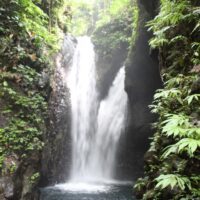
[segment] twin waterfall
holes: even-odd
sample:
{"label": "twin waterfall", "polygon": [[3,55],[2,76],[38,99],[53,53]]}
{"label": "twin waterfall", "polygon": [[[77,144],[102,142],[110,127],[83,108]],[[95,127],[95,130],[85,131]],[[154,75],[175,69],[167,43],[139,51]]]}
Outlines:
{"label": "twin waterfall", "polygon": [[127,103],[127,97],[124,88],[124,66],[120,69],[110,89],[107,97],[100,102],[98,98],[98,93],[96,87],[96,82],[95,55],[93,45],[88,37],[80,37],[75,51],[71,68],[67,78],[71,96],[72,118],[72,125],[71,129],[72,139],[72,165],[70,182],[75,182],[90,183],[110,181],[114,179],[116,154],[116,150],[118,145],[119,139],[123,130]]}

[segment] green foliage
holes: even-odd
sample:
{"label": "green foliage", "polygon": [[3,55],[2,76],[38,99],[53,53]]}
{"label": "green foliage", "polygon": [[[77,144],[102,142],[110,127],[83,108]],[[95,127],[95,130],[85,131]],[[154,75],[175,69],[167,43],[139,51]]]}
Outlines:
{"label": "green foliage", "polygon": [[186,188],[186,187],[190,189],[191,189],[191,184],[190,180],[186,177],[181,177],[180,175],[174,174],[169,174],[165,175],[161,175],[157,178],[154,180],[158,182],[155,187],[157,188],[164,189],[167,187],[171,187],[171,189],[175,189],[173,188],[178,187],[182,190],[185,190]]}
{"label": "green foliage", "polygon": [[[132,0],[112,0],[114,1],[109,1],[106,3],[105,4],[103,8],[99,9],[98,13],[99,13],[98,19],[96,23],[96,27],[97,29],[104,26],[104,25],[108,24],[114,19],[119,18],[123,18],[123,15],[125,15],[125,13],[129,13],[131,8],[132,8],[132,4],[133,6],[135,2]],[[132,11],[133,13],[133,10]]]}
{"label": "green foliage", "polygon": [[[173,145],[167,147],[165,150],[164,154],[161,156],[164,158],[168,158],[170,154],[175,153],[179,154],[185,151],[186,151],[189,156],[192,157],[194,156],[194,152],[195,152],[198,150],[196,149],[200,147],[200,140],[188,138],[183,138],[185,139],[181,139],[180,141]],[[200,137],[200,130],[198,129],[197,128],[197,132]]]}
{"label": "green foliage", "polygon": [[133,1],[127,0],[114,0],[111,2],[110,11],[110,12],[112,16],[116,16],[119,15],[120,11],[121,13],[123,9],[125,13],[126,12],[128,8]]}
{"label": "green foliage", "polygon": [[[43,140],[42,136],[45,131],[45,123],[47,107],[47,96],[46,85],[41,87],[40,82],[42,78],[42,74],[49,65],[45,56],[51,51],[55,51],[59,38],[57,35],[58,24],[51,21],[57,19],[57,16],[53,9],[50,16],[49,12],[43,8],[42,3],[46,1],[28,0],[10,0],[8,1],[2,1],[0,11],[0,41],[1,45],[0,50],[0,118],[3,119],[0,129],[0,169],[1,173],[4,173],[5,162],[8,157],[15,154],[19,161],[27,157],[32,153],[41,151],[43,144]],[[64,1],[59,0],[54,1],[55,9],[59,10],[62,6]],[[17,166],[13,166],[10,171],[12,174]]]}
{"label": "green foliage", "polygon": [[[200,195],[199,155],[200,151],[200,98],[199,81],[200,45],[199,18],[200,14],[199,9],[199,2],[191,0],[162,0],[161,3],[160,13],[153,20],[148,23],[149,30],[153,31],[154,37],[150,42],[151,48],[158,48],[160,52],[160,57],[162,65],[162,75],[164,83],[164,88],[157,91],[154,97],[153,105],[150,106],[152,112],[158,114],[158,121],[154,125],[156,132],[152,139],[151,147],[149,151],[153,155],[150,161],[147,160],[145,176],[142,180],[147,186],[141,192],[142,199],[156,199],[160,200],[169,199],[177,200],[181,199],[188,200],[192,199],[195,200],[199,199]],[[140,190],[136,183],[136,192]],[[139,181],[141,186],[141,179]]]}
{"label": "green foliage", "polygon": [[43,143],[37,138],[39,137],[40,139],[41,135],[41,132],[38,132],[38,129],[34,127],[30,127],[32,126],[26,122],[20,119],[13,119],[8,125],[8,126],[2,129],[0,129],[0,139],[1,149],[1,153],[9,154],[9,153],[13,152],[19,155],[24,155],[28,152],[26,151],[35,150],[41,150]]}
{"label": "green foliage", "polygon": [[138,188],[136,189],[140,190],[145,187],[146,183],[145,182],[142,178],[140,178],[136,181],[138,182],[134,185],[134,188]]}
{"label": "green foliage", "polygon": [[72,14],[72,22],[70,26],[71,31],[73,35],[78,36],[83,35],[87,35],[90,31],[94,25],[94,10],[94,4],[93,2],[89,2],[79,1],[74,0],[71,2]]}
{"label": "green foliage", "polygon": [[178,137],[178,138],[187,137],[194,138],[198,139],[200,136],[200,130],[199,128],[195,126],[190,123],[190,119],[188,116],[180,115],[182,114],[177,115],[172,114],[168,114],[164,116],[168,119],[166,120],[164,120],[161,124],[163,125],[162,129],[162,133],[169,137],[172,136],[175,138]]}
{"label": "green foliage", "polygon": [[34,173],[30,178],[30,180],[31,184],[32,184],[36,183],[39,179],[40,177],[40,173],[38,172]]}
{"label": "green foliage", "polygon": [[[187,0],[177,1],[162,0],[161,3],[161,8],[160,13],[156,16],[154,20],[150,21],[148,24],[148,26],[150,26],[149,30],[153,30],[155,37],[150,41],[150,45],[154,48],[159,47],[165,46],[164,45],[169,43],[170,40],[168,39],[167,34],[169,33],[170,29],[172,29],[185,20],[185,12],[190,12],[191,7],[188,1]],[[175,36],[178,37],[183,37],[181,36]]]}
{"label": "green foliage", "polygon": [[[0,16],[1,21],[0,24],[0,32],[4,34],[10,33],[14,34],[17,32],[27,38],[29,37],[33,40],[34,44],[40,47],[44,48],[44,43],[50,49],[54,48],[54,51],[58,49],[58,44],[60,37],[60,33],[58,25],[56,23],[52,28],[51,21],[55,14],[55,12],[53,16],[52,11],[50,16],[42,8],[41,1],[23,0],[14,0],[10,1],[4,1],[1,3]],[[10,38],[3,37],[4,42]],[[63,11],[59,13],[63,13]]]}
{"label": "green foliage", "polygon": [[103,27],[107,25],[108,24],[112,24],[115,19],[124,19],[124,15],[125,15],[130,12],[130,10],[135,2],[135,0],[110,0],[106,1],[98,0],[90,1],[86,1],[72,0],[70,4],[72,11],[73,14],[71,26],[71,32],[75,35],[83,35],[87,34],[91,35],[94,31]]}
{"label": "green foliage", "polygon": [[[189,43],[188,39],[184,34],[180,32],[176,33],[174,37],[171,37],[171,36],[170,32],[175,31],[173,30],[177,31],[177,27],[184,26],[184,25],[189,27],[191,23],[195,23],[196,25],[192,32],[190,29],[186,29],[187,32],[190,32],[195,35],[199,30],[199,15],[200,17],[199,7],[193,7],[190,2],[191,1],[185,0],[180,1],[176,0],[177,1],[162,0],[161,3],[161,10],[158,16],[153,20],[148,23],[148,26],[150,26],[149,30],[152,30],[154,33],[154,37],[150,42],[151,47],[154,48],[158,48],[166,46],[168,47],[172,44],[175,43],[175,45],[180,44],[181,42],[185,44],[188,51],[188,44],[190,49],[193,64],[198,65],[199,63],[200,42]],[[179,61],[183,61],[184,56],[182,54]]]}
{"label": "green foliage", "polygon": [[194,103],[198,103],[200,99],[200,94],[195,94],[187,96],[185,100],[187,101],[188,105],[190,105]]}
{"label": "green foliage", "polygon": [[[112,1],[111,7],[108,8],[110,9],[108,13],[104,15],[104,17],[99,19],[96,24],[96,28],[93,34],[92,38],[99,56],[106,60],[112,58],[112,54],[118,50],[123,46],[128,48],[130,46],[131,40],[132,35],[135,35],[136,32],[134,28],[136,28],[135,25],[137,22],[138,13],[137,12],[137,7],[134,1],[128,1],[124,0],[126,1]],[[112,9],[120,9],[120,12],[117,14],[111,14]],[[117,5],[114,4],[116,3]],[[103,9],[102,12],[104,11]]]}
{"label": "green foliage", "polygon": [[168,137],[171,136],[176,137],[187,136],[188,132],[187,131],[190,126],[189,120],[188,117],[187,117],[183,115],[166,115],[167,119],[168,120],[163,121],[162,125],[163,124],[164,125],[162,129],[162,132],[166,134]]}
{"label": "green foliage", "polygon": [[[25,155],[34,150],[41,150],[43,146],[42,137],[42,129],[44,129],[44,125],[42,126],[40,125],[44,124],[44,119],[47,107],[47,104],[43,96],[36,90],[39,74],[35,70],[27,66],[19,65],[19,67],[13,69],[13,75],[9,77],[9,76],[8,73],[3,73],[0,77],[0,98],[8,103],[2,111],[5,118],[9,118],[6,126],[0,129],[0,152],[2,158],[10,154],[15,153],[20,157]],[[13,82],[10,80],[8,81],[4,79],[11,78],[9,79],[16,78],[17,80],[17,84],[13,89]],[[3,162],[3,159],[0,160]]]}
{"label": "green foliage", "polygon": [[128,12],[130,13],[125,13],[114,19],[110,22],[101,27],[97,28],[93,34],[92,38],[94,43],[97,50],[98,55],[102,56],[103,57],[112,57],[112,53],[118,49],[120,49],[123,44],[124,46],[124,43],[127,47],[129,44],[130,39],[132,30],[132,12]]}

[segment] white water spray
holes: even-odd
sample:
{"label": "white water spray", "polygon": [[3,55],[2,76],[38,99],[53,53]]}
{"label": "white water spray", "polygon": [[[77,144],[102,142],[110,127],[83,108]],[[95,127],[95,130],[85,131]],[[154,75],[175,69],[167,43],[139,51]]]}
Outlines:
{"label": "white water spray", "polygon": [[97,122],[97,131],[95,137],[95,142],[91,154],[90,163],[89,167],[91,172],[95,175],[94,177],[98,180],[106,181],[114,178],[116,159],[116,152],[118,144],[121,134],[124,130],[124,123],[126,110],[127,100],[127,96],[124,90],[124,81],[125,75],[124,68],[121,68],[116,77],[109,91],[108,95],[105,99],[101,101],[98,113]]}
{"label": "white water spray", "polygon": [[99,103],[96,88],[96,80],[95,57],[93,46],[89,38],[87,37],[78,38],[78,42],[73,60],[73,64],[68,79],[71,96],[72,116],[72,141],[73,139],[72,148],[72,161],[71,178],[70,182],[81,182],[86,183],[105,182],[113,180],[114,176],[114,170],[116,154],[116,151],[119,139],[124,127],[125,114],[127,102],[127,97],[124,88],[124,67],[119,71],[110,89],[107,97],[103,101]]}
{"label": "white water spray", "polygon": [[90,172],[88,166],[89,162],[89,158],[93,147],[96,128],[97,107],[98,105],[96,88],[95,73],[95,56],[93,46],[89,38],[87,37],[81,37],[83,38],[78,38],[78,42],[74,56],[73,61],[71,72],[69,78],[69,83],[71,96],[72,118],[72,138],[73,142],[72,147],[72,163],[71,180],[84,181],[86,180]]}

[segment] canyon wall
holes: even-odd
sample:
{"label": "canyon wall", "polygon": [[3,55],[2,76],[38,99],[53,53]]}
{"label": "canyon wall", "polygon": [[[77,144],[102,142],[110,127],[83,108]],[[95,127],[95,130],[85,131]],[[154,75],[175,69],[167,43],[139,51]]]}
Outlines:
{"label": "canyon wall", "polygon": [[146,23],[154,17],[158,6],[158,1],[148,0],[150,1],[142,1],[138,0],[139,13],[139,17],[138,22],[136,33],[136,38],[131,47],[126,63],[126,68],[125,89],[128,95],[129,100],[126,129],[125,134],[122,138],[119,146],[118,153],[118,167],[117,165],[119,171],[118,176],[124,179],[134,179],[143,173],[143,158],[145,153],[148,148],[150,142],[148,138],[152,135],[151,125],[150,124],[155,120],[155,116],[152,115],[148,107],[152,102],[153,97],[155,90],[162,87],[162,85],[159,70],[158,60],[158,56],[157,52],[151,51],[148,42],[153,34],[147,31]]}

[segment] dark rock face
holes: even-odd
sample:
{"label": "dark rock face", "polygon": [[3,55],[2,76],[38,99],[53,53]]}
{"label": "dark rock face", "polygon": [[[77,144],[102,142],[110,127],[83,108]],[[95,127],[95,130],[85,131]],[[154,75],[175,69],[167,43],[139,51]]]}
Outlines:
{"label": "dark rock face", "polygon": [[105,98],[108,93],[110,87],[116,75],[119,70],[124,64],[127,54],[127,47],[129,47],[125,44],[122,44],[120,48],[113,50],[111,58],[105,59],[99,56],[98,55],[96,60],[97,72],[97,77],[98,75],[97,83],[97,87],[100,95],[100,99],[101,99]]}
{"label": "dark rock face", "polygon": [[11,199],[13,196],[14,185],[13,184],[12,177],[8,176],[9,177],[1,177],[0,180],[0,200],[9,199]]}
{"label": "dark rock face", "polygon": [[61,52],[57,55],[56,60],[56,68],[52,80],[52,89],[49,102],[49,119],[47,125],[48,129],[44,139],[45,143],[45,147],[43,151],[42,158],[42,169],[41,186],[45,186],[65,181],[69,175],[69,171],[71,163],[71,147],[70,124],[70,95],[69,90],[66,83],[64,82],[62,77],[67,75],[67,69],[71,64],[73,54],[76,43],[75,39],[69,36],[66,36]]}
{"label": "dark rock face", "polygon": [[108,93],[110,87],[119,70],[124,64],[128,53],[128,49],[129,45],[128,38],[130,38],[132,34],[132,22],[133,24],[132,16],[133,14],[131,10],[121,16],[120,20],[117,18],[112,20],[108,23],[100,27],[95,30],[92,36],[92,40],[95,48],[96,56],[96,60],[97,82],[97,87],[99,94],[100,100],[106,97]]}
{"label": "dark rock face", "polygon": [[150,112],[148,105],[150,105],[152,101],[155,90],[162,87],[161,79],[160,77],[157,57],[156,52],[150,53],[150,49],[148,43],[149,40],[152,36],[152,34],[148,32],[145,26],[146,22],[150,20],[154,16],[157,6],[157,2],[153,0],[143,1],[138,1],[139,11],[139,22],[136,41],[129,54],[126,65],[126,70],[125,89],[128,95],[129,100],[128,111],[128,116],[126,127],[126,132],[124,136],[122,136],[118,151],[118,172],[117,176],[124,179],[134,179],[141,175],[143,167],[143,160],[144,154],[147,150],[150,143],[148,139],[151,135],[152,132],[150,124],[154,121],[155,117]]}
{"label": "dark rock face", "polygon": [[29,157],[22,160],[17,169],[15,173],[13,178],[14,186],[14,193],[13,198],[10,199],[13,200],[19,200],[17,199],[24,200],[38,200],[39,196],[38,189],[38,179],[33,182],[31,182],[31,176],[36,173],[38,172],[38,171],[41,167],[41,163],[40,161],[41,157],[41,153],[39,152],[35,152],[31,154],[33,155],[29,155]]}

